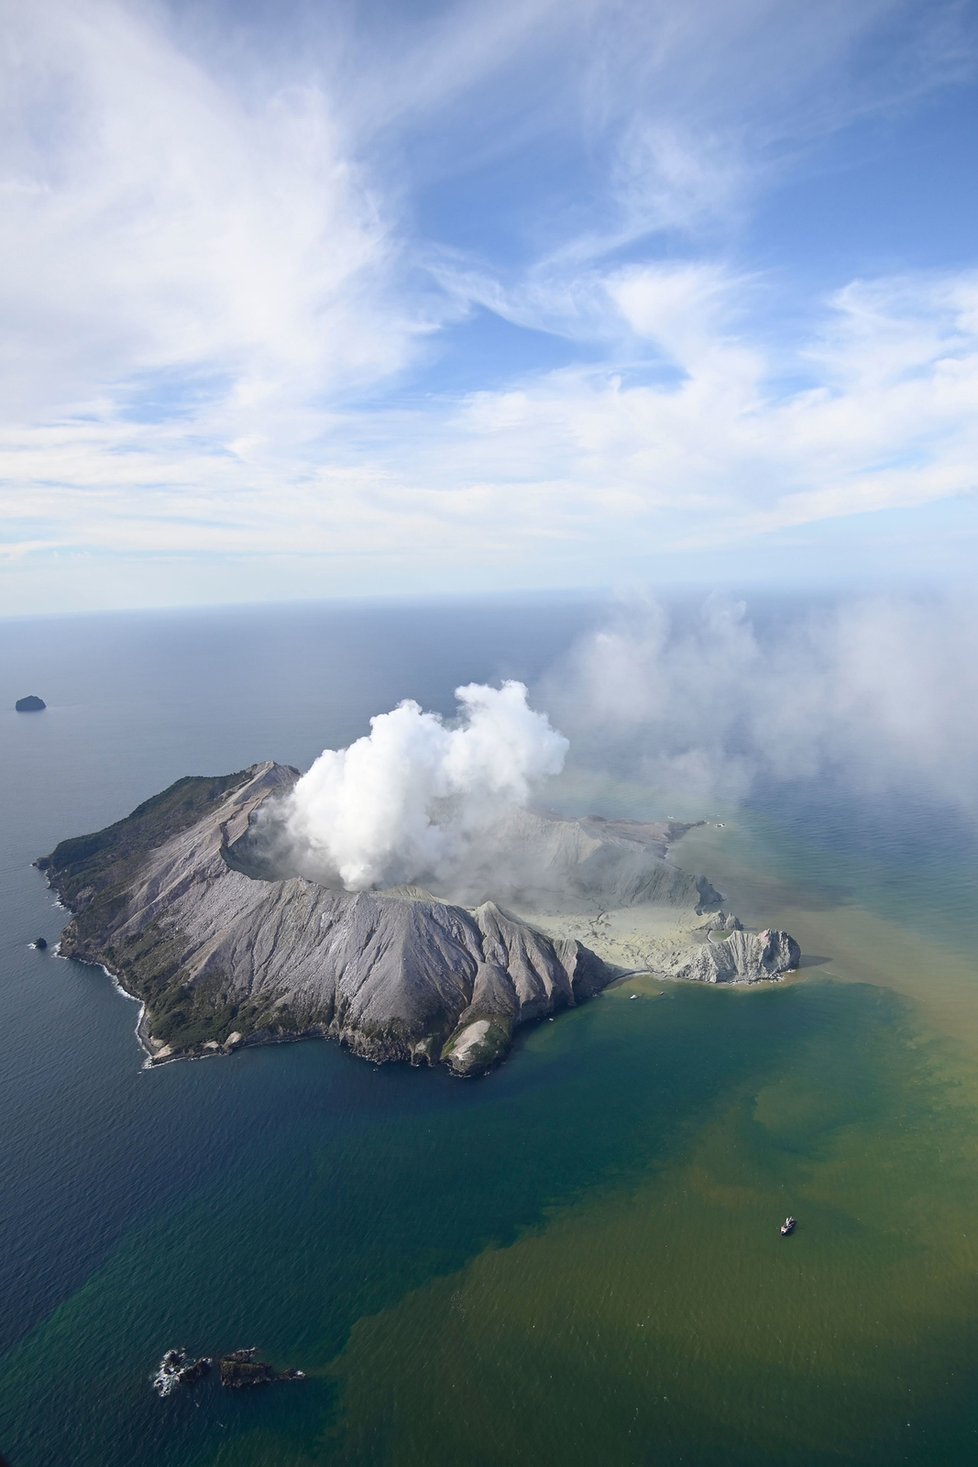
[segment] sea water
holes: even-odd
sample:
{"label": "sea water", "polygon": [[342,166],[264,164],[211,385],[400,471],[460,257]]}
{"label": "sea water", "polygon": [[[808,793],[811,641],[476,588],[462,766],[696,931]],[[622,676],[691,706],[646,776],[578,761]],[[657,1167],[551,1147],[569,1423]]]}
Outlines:
{"label": "sea water", "polygon": [[[639,980],[521,1036],[508,1063],[484,1081],[363,1063],[330,1044],[310,1042],[144,1071],[133,1031],[138,1011],[100,971],[28,947],[37,935],[55,941],[64,918],[30,861],[66,836],[101,827],[184,773],[223,773],[269,757],[301,765],[366,731],[368,717],[408,695],[447,714],[460,681],[539,674],[598,613],[583,602],[312,608],[7,622],[0,648],[0,1239],[0,1452],[16,1467],[75,1461],[103,1467],[307,1467],[311,1464],[691,1464],[972,1463],[978,1450],[972,1383],[978,1363],[978,998],[975,989],[974,835],[951,816],[912,801],[855,803],[823,788],[768,790],[746,810],[720,812],[685,839],[680,858],[715,878],[747,920],[783,924],[802,938],[807,962],[795,980],[765,989],[725,991]],[[166,1347],[209,1353],[250,1344],[309,1378],[251,1393],[223,1393],[213,1381],[159,1401],[149,1380]],[[49,703],[44,715],[15,715],[13,700],[34,691]],[[789,1209],[800,1218],[795,1237],[781,1241],[777,1225]],[[635,788],[634,813],[653,795]]]}

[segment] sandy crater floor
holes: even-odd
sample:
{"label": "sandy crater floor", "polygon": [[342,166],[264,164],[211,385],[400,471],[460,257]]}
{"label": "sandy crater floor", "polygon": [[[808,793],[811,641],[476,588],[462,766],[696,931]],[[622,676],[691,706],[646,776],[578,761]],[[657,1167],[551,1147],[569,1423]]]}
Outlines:
{"label": "sandy crater floor", "polygon": [[604,961],[628,971],[643,972],[667,972],[676,956],[704,940],[712,924],[711,916],[697,913],[693,908],[681,909],[650,906],[634,906],[622,908],[573,913],[520,909],[518,915],[551,936],[577,939]]}

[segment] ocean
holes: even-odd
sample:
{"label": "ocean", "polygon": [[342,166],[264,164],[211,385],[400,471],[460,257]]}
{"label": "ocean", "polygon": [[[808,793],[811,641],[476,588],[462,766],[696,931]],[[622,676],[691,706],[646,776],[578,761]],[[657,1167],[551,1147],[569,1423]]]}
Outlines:
{"label": "ocean", "polygon": [[[325,606],[7,621],[0,639],[0,1453],[15,1467],[79,1462],[97,1467],[509,1467],[514,1464],[730,1467],[973,1463],[978,1447],[972,1385],[978,1368],[978,1068],[976,834],[965,822],[916,798],[855,800],[825,787],[767,787],[743,809],[717,810],[685,839],[678,859],[713,878],[746,920],[784,925],[802,941],[806,963],[791,982],[746,992],[641,982],[523,1033],[502,1069],[480,1081],[363,1062],[319,1041],[144,1071],[133,1031],[138,1011],[102,972],[29,947],[41,935],[54,945],[65,917],[30,862],[65,837],[100,828],[185,773],[223,773],[269,757],[300,766],[365,732],[369,716],[408,696],[447,715],[457,683],[516,675],[533,682],[599,613],[588,601],[537,601]],[[232,1396],[212,1382],[159,1401],[149,1380],[166,1347],[209,1353],[254,1343],[276,1364],[301,1367],[306,1381]],[[657,814],[655,792],[618,784],[616,813]],[[43,715],[15,715],[14,699],[35,691],[49,703]],[[787,1210],[800,1218],[797,1234],[783,1243],[776,1227]]]}

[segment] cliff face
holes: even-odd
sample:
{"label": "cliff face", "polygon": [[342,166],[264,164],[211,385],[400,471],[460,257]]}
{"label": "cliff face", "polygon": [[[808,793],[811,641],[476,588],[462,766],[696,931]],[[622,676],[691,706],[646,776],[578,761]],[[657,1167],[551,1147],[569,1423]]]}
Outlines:
{"label": "cliff face", "polygon": [[735,982],[755,982],[776,978],[798,967],[801,955],[799,945],[791,936],[781,930],[769,929],[756,934],[738,928],[718,940],[712,932],[701,945],[677,957],[667,970],[670,977],[712,983]]}
{"label": "cliff face", "polygon": [[551,939],[488,902],[472,910],[409,893],[346,893],[300,879],[261,881],[233,867],[233,846],[247,833],[249,817],[264,800],[289,788],[297,771],[266,763],[225,779],[184,779],[104,832],[63,843],[38,863],[74,915],[61,940],[62,953],[107,966],[146,1007],[140,1033],[154,1060],[237,1047],[241,1042],[319,1034],[335,1037],[368,1059],[442,1062],[461,1074],[486,1069],[506,1050],[516,1024],[570,1006],[602,988],[614,973],[576,941]]}

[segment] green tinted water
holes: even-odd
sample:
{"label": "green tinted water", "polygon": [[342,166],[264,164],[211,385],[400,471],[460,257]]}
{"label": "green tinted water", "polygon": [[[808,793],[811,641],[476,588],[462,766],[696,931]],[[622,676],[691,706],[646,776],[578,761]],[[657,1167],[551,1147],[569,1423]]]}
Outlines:
{"label": "green tinted water", "polygon": [[[681,859],[717,876],[749,920],[775,919],[798,931],[811,958],[797,981],[771,991],[708,992],[631,983],[576,1019],[596,1124],[622,1129],[638,1147],[656,1138],[643,1172],[561,1207],[508,1248],[490,1248],[465,1268],[410,1294],[396,1307],[359,1322],[332,1369],[342,1385],[343,1421],[331,1441],[343,1461],[418,1464],[432,1461],[782,1463],[971,1462],[978,1437],[969,1395],[978,1357],[978,1182],[978,1034],[973,967],[964,942],[974,921],[972,872],[928,849],[926,889],[912,906],[914,844],[898,829],[865,861],[844,843],[804,840],[805,831],[756,813],[688,836]],[[782,1242],[774,1224],[789,1209],[802,1219],[794,1238]]]}
{"label": "green tinted water", "polygon": [[[628,1023],[642,1059],[614,1064],[602,1075],[609,1124],[622,1125],[650,1155],[643,1173],[554,1211],[545,1223],[507,1248],[489,1249],[464,1269],[411,1294],[395,1308],[360,1323],[333,1368],[344,1388],[341,1459],[362,1462],[794,1462],[926,1460],[960,1460],[974,1438],[970,1406],[961,1411],[977,1357],[975,1114],[953,1088],[941,1044],[925,1044],[903,1005],[887,995],[820,982],[770,995],[673,994],[647,1006],[612,1004],[588,1029]],[[704,1030],[740,1047],[738,1064],[724,1074]],[[648,1093],[642,1066],[670,1071],[669,1098]],[[789,1208],[801,1218],[795,1238],[782,1242],[775,1225]]]}
{"label": "green tinted water", "polygon": [[[246,1102],[254,1140],[189,1200],[125,1236],[102,1267],[8,1360],[4,1385],[26,1410],[50,1411],[50,1372],[63,1381],[54,1410],[66,1439],[86,1442],[91,1462],[275,1463],[858,1462],[967,1461],[975,1439],[969,1381],[978,1365],[975,1088],[952,1043],[921,1023],[910,1001],[884,989],[815,977],[771,992],[721,992],[644,984],[634,1003],[623,989],[531,1035],[506,1069],[481,1085],[369,1068],[319,1045],[242,1056],[234,1085],[209,1103]],[[258,1397],[154,1400],[144,1371],[167,1342],[203,1349],[254,1339],[281,1361],[301,1364],[314,1378]],[[801,1218],[796,1236],[782,1242],[776,1226],[788,1209]],[[26,1447],[19,1461],[46,1461]],[[201,1127],[228,1122],[202,1113]]]}

